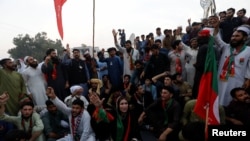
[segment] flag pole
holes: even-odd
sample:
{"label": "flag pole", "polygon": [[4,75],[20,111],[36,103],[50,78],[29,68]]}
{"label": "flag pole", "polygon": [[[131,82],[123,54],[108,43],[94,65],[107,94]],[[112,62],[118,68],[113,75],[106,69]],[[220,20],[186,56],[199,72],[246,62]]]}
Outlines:
{"label": "flag pole", "polygon": [[92,54],[94,58],[94,52],[95,40],[95,0],[93,0],[93,34],[92,32],[93,36],[92,39],[93,53],[92,51],[93,54]]}
{"label": "flag pole", "polygon": [[207,103],[205,107],[206,112],[205,125],[205,131],[204,129],[205,135],[205,141],[208,141],[208,124],[209,116],[208,118],[209,112],[209,103]]}

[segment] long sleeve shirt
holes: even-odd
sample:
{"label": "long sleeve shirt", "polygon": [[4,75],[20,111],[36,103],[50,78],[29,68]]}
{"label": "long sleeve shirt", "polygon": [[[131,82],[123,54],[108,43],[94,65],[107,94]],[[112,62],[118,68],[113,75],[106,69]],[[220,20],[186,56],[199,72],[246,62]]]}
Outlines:
{"label": "long sleeve shirt", "polygon": [[[91,118],[89,114],[86,110],[83,110],[82,117],[81,115],[81,120],[79,124],[80,124],[77,129],[76,134],[80,135],[80,141],[89,141],[95,137],[95,135],[91,126],[90,119],[91,121]],[[68,107],[60,100],[56,97],[56,98],[52,100],[52,101],[60,111],[67,115],[68,115],[69,121],[72,121],[72,113],[71,115],[72,109]],[[70,122],[71,139],[73,140],[73,137],[72,132],[73,134],[72,127],[72,123]],[[79,114],[78,116],[80,116]],[[77,118],[76,116],[75,118]],[[75,122],[76,124],[76,121]]]}
{"label": "long sleeve shirt", "polygon": [[[180,122],[181,117],[181,113],[182,113],[180,104],[177,101],[173,100],[173,102],[169,108],[165,111],[165,110],[162,105],[162,101],[163,100],[159,99],[153,103],[146,109],[145,110],[146,115],[149,119],[151,122],[150,124],[154,127],[156,136],[159,136],[166,128],[170,128],[174,130],[178,129]],[[168,121],[166,125],[165,123],[166,119]]]}
{"label": "long sleeve shirt", "polygon": [[[41,119],[39,114],[35,112],[34,112],[31,117],[27,120],[24,120],[23,121],[22,116],[10,116],[6,114],[0,116],[0,120],[3,120],[4,121],[13,123],[18,129],[23,130],[27,132],[27,131],[30,127],[31,126],[32,130],[31,128],[31,133],[39,131],[43,131],[44,127],[44,125]],[[42,133],[36,140],[37,141],[44,141],[44,137]]]}

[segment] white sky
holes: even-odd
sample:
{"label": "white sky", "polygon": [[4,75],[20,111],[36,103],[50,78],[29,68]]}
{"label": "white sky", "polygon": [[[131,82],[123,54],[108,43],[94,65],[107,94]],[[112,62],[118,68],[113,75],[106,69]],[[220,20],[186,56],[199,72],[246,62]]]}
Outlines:
{"label": "white sky", "polygon": [[[136,35],[147,34],[151,32],[155,33],[156,26],[165,29],[169,28],[173,29],[180,25],[184,27],[187,25],[187,19],[191,17],[192,21],[200,21],[203,15],[203,10],[200,5],[200,0],[119,0],[95,0],[96,4],[95,46],[102,48],[107,48],[113,46],[112,29],[116,29],[120,28],[125,29],[127,40],[132,33]],[[39,32],[46,32],[48,37],[53,40],[60,39],[57,27],[54,5],[54,0],[0,0],[0,40],[1,38],[0,47],[0,58],[9,57],[7,50],[14,47],[12,40],[19,34],[29,34],[32,38]],[[64,39],[62,42],[64,46],[69,43],[71,47],[79,46],[83,43],[92,46],[93,3],[93,0],[67,0],[64,5],[62,10],[62,14],[64,33]],[[247,11],[247,16],[250,16],[250,0],[216,0],[216,12],[222,11],[232,7],[238,10],[244,7]]]}

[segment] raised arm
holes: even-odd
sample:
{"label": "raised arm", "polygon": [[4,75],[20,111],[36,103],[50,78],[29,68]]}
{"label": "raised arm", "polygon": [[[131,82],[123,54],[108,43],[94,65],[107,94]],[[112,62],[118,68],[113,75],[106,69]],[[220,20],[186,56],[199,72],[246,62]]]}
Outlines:
{"label": "raised arm", "polygon": [[27,83],[29,78],[26,71],[25,71],[20,75],[22,75],[25,85],[27,93],[28,94],[30,95],[31,93],[29,87]]}
{"label": "raised arm", "polygon": [[0,97],[0,120],[1,120],[9,122],[16,124],[18,120],[18,117],[14,116],[10,116],[6,114],[5,113],[5,105],[7,102],[9,98],[9,96],[7,92],[4,92]]}
{"label": "raised arm", "polygon": [[221,38],[221,36],[219,30],[219,23],[220,23],[218,18],[219,17],[215,18],[214,22],[210,23],[212,26],[213,28],[214,26],[214,33],[213,34],[215,41],[216,46],[221,49],[226,46],[228,46],[228,44],[224,42]]}
{"label": "raised arm", "polygon": [[121,47],[118,42],[117,35],[117,31],[116,33],[115,29],[113,29],[112,32],[114,39],[114,43],[116,47],[119,51],[123,53],[124,52],[126,51],[126,48]]}
{"label": "raised arm", "polygon": [[187,45],[183,42],[180,43],[183,45],[183,50],[186,52],[191,49],[191,47]]}
{"label": "raised arm", "polygon": [[69,44],[67,44],[66,47],[66,51],[63,52],[62,63],[66,65],[69,65],[71,63],[70,50]]}
{"label": "raised arm", "polygon": [[46,94],[51,100],[58,109],[62,112],[67,115],[71,114],[71,108],[67,107],[65,103],[64,103],[58,98],[57,98],[56,94],[55,94],[53,89],[52,87],[48,87],[46,91]]}
{"label": "raised arm", "polygon": [[152,80],[155,84],[156,83],[158,79],[159,79],[167,75],[168,74],[170,73],[166,71],[164,72],[159,74],[153,77]]}
{"label": "raised arm", "polygon": [[9,98],[9,96],[7,92],[3,92],[2,96],[1,94],[0,97],[0,116],[3,116],[5,112],[5,105],[7,102]]}

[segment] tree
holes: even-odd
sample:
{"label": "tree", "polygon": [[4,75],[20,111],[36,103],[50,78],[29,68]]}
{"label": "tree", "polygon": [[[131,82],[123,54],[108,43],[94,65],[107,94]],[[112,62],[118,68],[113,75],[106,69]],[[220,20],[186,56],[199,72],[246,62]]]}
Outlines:
{"label": "tree", "polygon": [[47,49],[52,48],[56,49],[59,55],[60,54],[62,53],[64,48],[63,47],[61,41],[62,40],[57,39],[54,41],[48,38],[47,37],[47,33],[45,32],[41,32],[43,33],[37,33],[34,38],[30,37],[27,33],[24,37],[22,34],[18,35],[18,37],[13,38],[13,43],[16,47],[9,49],[8,52],[12,58],[16,59],[23,58],[26,56],[32,56],[40,62],[41,62],[46,54]]}
{"label": "tree", "polygon": [[82,45],[81,43],[81,47],[87,47],[87,45],[83,43]]}

